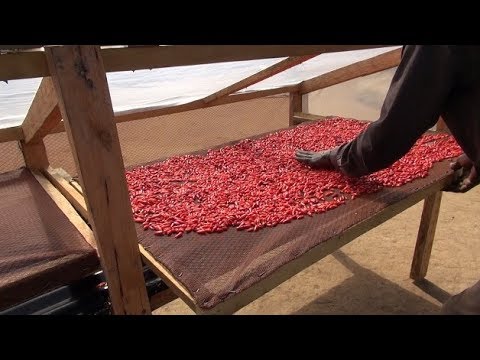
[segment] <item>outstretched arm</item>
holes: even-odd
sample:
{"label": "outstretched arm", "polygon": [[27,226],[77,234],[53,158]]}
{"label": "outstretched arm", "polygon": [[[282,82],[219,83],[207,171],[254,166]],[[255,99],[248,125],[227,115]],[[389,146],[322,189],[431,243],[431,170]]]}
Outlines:
{"label": "outstretched arm", "polygon": [[331,150],[318,153],[298,150],[295,155],[298,160],[313,167],[327,168],[332,167],[341,171],[347,175],[356,177],[369,174],[387,167],[406,154],[420,136],[435,124],[445,107],[454,84],[455,68],[455,61],[450,46],[405,46],[401,61],[393,78],[382,108],[380,117],[377,121],[373,122],[353,140]]}

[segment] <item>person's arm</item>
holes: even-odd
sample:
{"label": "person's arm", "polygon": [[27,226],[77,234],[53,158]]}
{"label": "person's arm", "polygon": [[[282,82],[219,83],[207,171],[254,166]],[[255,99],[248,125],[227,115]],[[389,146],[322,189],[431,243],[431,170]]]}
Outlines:
{"label": "person's arm", "polygon": [[313,167],[322,168],[334,167],[349,176],[356,177],[369,174],[387,167],[406,154],[420,136],[435,124],[444,109],[454,84],[454,77],[456,73],[454,57],[449,46],[406,46],[401,61],[393,78],[382,108],[380,117],[377,121],[373,122],[353,140],[338,147],[324,152],[311,152],[298,149],[295,155],[296,159]]}

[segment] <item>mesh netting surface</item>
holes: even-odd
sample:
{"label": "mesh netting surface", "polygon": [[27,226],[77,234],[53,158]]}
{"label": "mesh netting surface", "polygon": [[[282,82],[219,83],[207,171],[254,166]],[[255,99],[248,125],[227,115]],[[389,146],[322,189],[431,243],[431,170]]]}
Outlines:
{"label": "mesh netting surface", "polygon": [[4,308],[44,292],[55,287],[63,285],[78,279],[98,269],[99,261],[95,251],[84,239],[80,233],[58,207],[33,176],[26,168],[0,174],[0,308]]}
{"label": "mesh netting surface", "polygon": [[[418,179],[400,187],[392,188],[386,187],[377,192],[356,198],[335,209],[271,228],[264,228],[256,232],[239,231],[233,228],[221,233],[203,235],[193,232],[183,235],[181,239],[165,236],[155,236],[153,231],[144,231],[142,224],[136,224],[139,241],[154,258],[168,269],[177,280],[185,286],[200,308],[209,309],[260,281],[282,266],[297,258],[311,249],[343,233],[348,229],[374,216],[384,209],[437,182],[443,181],[452,174],[447,160],[434,164],[427,177]],[[198,155],[205,154],[206,150],[193,153]],[[233,144],[229,143],[219,147]]]}

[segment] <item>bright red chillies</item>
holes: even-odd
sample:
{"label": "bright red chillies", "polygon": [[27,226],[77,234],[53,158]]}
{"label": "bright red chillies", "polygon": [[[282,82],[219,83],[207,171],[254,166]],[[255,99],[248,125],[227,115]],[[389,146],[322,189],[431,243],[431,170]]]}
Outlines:
{"label": "bright red chillies", "polygon": [[427,175],[434,162],[461,155],[462,151],[453,138],[446,134],[425,134],[404,157],[386,169],[358,179],[351,179],[336,171],[314,170],[297,162],[293,157],[296,148],[318,151],[331,148],[354,138],[367,124],[363,122],[338,117],[316,123],[277,132],[257,140],[243,140],[235,145],[208,151],[206,156],[195,156],[189,155],[173,157],[161,163],[136,168],[126,173],[135,222],[142,224],[145,231],[152,230],[155,235],[173,235],[177,238],[192,231],[202,234],[225,231],[231,227],[244,231],[255,231],[327,211],[363,194],[379,191],[383,187],[397,187]]}

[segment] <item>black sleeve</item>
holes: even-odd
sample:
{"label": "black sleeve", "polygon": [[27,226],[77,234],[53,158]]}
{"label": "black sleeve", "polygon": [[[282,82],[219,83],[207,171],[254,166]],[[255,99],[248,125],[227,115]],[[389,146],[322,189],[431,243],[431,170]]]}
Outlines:
{"label": "black sleeve", "polygon": [[401,61],[393,78],[381,110],[380,118],[371,124],[351,142],[344,144],[334,151],[334,155],[338,169],[350,176],[362,176],[382,169],[389,166],[406,154],[420,136],[435,124],[445,107],[454,82],[455,70],[455,65],[450,46],[405,46]]}

